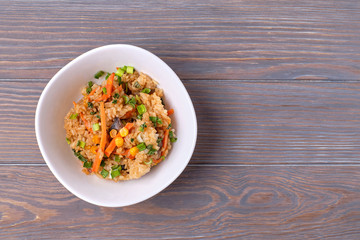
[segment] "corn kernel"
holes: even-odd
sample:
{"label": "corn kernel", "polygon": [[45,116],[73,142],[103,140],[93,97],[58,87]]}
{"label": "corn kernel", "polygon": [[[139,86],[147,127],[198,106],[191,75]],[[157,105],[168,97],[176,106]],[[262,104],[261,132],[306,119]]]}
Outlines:
{"label": "corn kernel", "polygon": [[94,135],[92,139],[93,143],[95,144],[99,144],[100,142],[100,138],[96,135]]}
{"label": "corn kernel", "polygon": [[121,138],[122,137],[124,137],[128,135],[129,131],[127,128],[123,127],[120,131]]}
{"label": "corn kernel", "polygon": [[116,129],[112,129],[110,132],[110,137],[113,138],[117,135],[117,130]]}
{"label": "corn kernel", "polygon": [[140,150],[136,147],[132,147],[129,152],[132,156],[135,156],[139,151]]}
{"label": "corn kernel", "polygon": [[117,147],[119,147],[123,146],[124,142],[124,141],[122,137],[118,137],[116,138],[115,139],[115,143]]}
{"label": "corn kernel", "polygon": [[92,146],[90,149],[90,151],[94,154],[98,153],[97,152],[97,146]]}

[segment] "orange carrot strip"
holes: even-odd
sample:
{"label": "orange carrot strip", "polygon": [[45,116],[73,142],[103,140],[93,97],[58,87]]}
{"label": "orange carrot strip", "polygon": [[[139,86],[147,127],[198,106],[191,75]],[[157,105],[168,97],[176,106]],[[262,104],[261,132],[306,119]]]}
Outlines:
{"label": "orange carrot strip", "polygon": [[174,113],[174,109],[171,109],[167,111],[168,116],[172,115]]}
{"label": "orange carrot strip", "polygon": [[92,133],[93,131],[91,127],[89,122],[85,119],[83,114],[81,113],[80,112],[80,116],[85,125],[85,127],[86,127],[88,131]]}
{"label": "orange carrot strip", "polygon": [[162,149],[161,156],[159,159],[155,160],[153,160],[153,162],[155,165],[159,163],[163,160],[165,156],[164,155],[167,148],[168,143],[169,129],[166,129],[165,132],[163,142],[162,140],[163,145]]}
{"label": "orange carrot strip", "polygon": [[76,104],[73,100],[73,104],[75,108],[76,106]]}
{"label": "orange carrot strip", "polygon": [[108,77],[107,82],[105,87],[106,89],[106,94],[105,94],[94,101],[98,102],[103,100],[104,101],[105,101],[110,97],[112,92],[113,82],[115,74],[116,73],[113,73]]}
{"label": "orange carrot strip", "polygon": [[121,119],[125,119],[130,118],[135,111],[135,109],[133,109],[129,111],[122,116]]}
{"label": "orange carrot strip", "polygon": [[100,87],[99,85],[99,87],[92,90],[87,97],[88,101],[89,99],[89,97],[93,95]]}
{"label": "orange carrot strip", "polygon": [[95,172],[97,172],[101,163],[103,156],[103,154],[105,147],[107,139],[106,123],[106,119],[105,112],[104,102],[100,102],[100,111],[101,125],[102,131],[100,143],[100,146],[94,162],[93,165],[92,170]]}
{"label": "orange carrot strip", "polygon": [[108,158],[114,150],[116,146],[115,139],[117,137],[113,138],[109,145],[107,147],[105,151],[105,154]]}
{"label": "orange carrot strip", "polygon": [[131,129],[134,125],[134,123],[132,123],[128,122],[127,124],[126,122],[125,128],[127,128],[128,130],[132,130]]}

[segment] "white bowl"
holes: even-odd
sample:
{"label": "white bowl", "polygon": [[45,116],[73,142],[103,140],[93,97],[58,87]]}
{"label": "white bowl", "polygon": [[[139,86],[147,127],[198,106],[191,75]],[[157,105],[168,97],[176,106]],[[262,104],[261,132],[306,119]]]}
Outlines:
{"label": "white bowl", "polygon": [[[42,155],[48,166],[60,183],[76,196],[92,204],[109,207],[118,207],[130,205],[143,201],[157,194],[173,182],[185,168],[191,157],[196,143],[197,133],[197,122],[193,104],[183,84],[171,68],[159,58],[153,54],[141,48],[129,45],[118,44],[100,47],[87,52],[76,58],[60,70],[49,82],[42,93],[36,109],[35,126],[37,140]],[[113,72],[117,66],[132,65],[139,71],[147,74],[160,83],[159,87],[164,89],[166,106],[175,110],[173,117],[178,140],[173,147],[166,159],[147,174],[139,179],[135,180],[115,182],[102,179],[94,175],[89,176],[82,173],[80,164],[65,140],[64,117],[72,106],[72,101],[81,99],[80,90],[93,76],[99,70]]]}

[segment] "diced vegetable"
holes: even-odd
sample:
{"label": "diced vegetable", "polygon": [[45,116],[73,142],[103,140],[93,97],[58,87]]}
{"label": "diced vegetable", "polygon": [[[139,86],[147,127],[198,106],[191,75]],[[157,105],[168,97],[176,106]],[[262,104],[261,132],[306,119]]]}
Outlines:
{"label": "diced vegetable", "polygon": [[153,155],[156,151],[157,150],[153,148],[153,145],[149,145],[146,147],[149,151],[148,150],[148,155]]}
{"label": "diced vegetable", "polygon": [[106,81],[111,74],[109,73],[108,72],[105,78]]}
{"label": "diced vegetable", "polygon": [[120,156],[119,155],[115,155],[115,160],[116,162],[120,162]]}
{"label": "diced vegetable", "polygon": [[75,149],[73,149],[74,154],[77,158],[83,162],[86,162],[88,160],[80,154],[80,153],[75,151]]}
{"label": "diced vegetable", "polygon": [[101,172],[101,175],[104,177],[102,178],[106,178],[108,176],[109,172],[107,170],[103,169]]}
{"label": "diced vegetable", "polygon": [[94,154],[96,154],[97,148],[97,146],[92,146],[90,149],[90,151]]}
{"label": "diced vegetable", "polygon": [[118,72],[115,72],[115,76],[116,75],[120,77],[122,77],[122,75],[126,72],[120,68],[116,71]]}
{"label": "diced vegetable", "polygon": [[147,126],[146,123],[144,123],[140,125],[139,131],[144,132],[144,130]]}
{"label": "diced vegetable", "polygon": [[130,74],[133,74],[134,70],[134,67],[128,66],[126,66],[126,72]]}
{"label": "diced vegetable", "polygon": [[135,156],[139,151],[140,150],[136,147],[132,147],[129,151],[130,155]]}
{"label": "diced vegetable", "polygon": [[140,115],[144,114],[146,112],[146,108],[145,105],[142,104],[137,106],[137,110]]}
{"label": "diced vegetable", "polygon": [[176,142],[177,140],[178,139],[174,137],[173,132],[174,131],[169,131],[169,134],[170,142]]}
{"label": "diced vegetable", "polygon": [[77,145],[78,146],[82,148],[84,148],[86,144],[84,141],[78,140]]}
{"label": "diced vegetable", "polygon": [[126,127],[123,127],[120,131],[121,138],[122,137],[126,137],[128,135],[129,131]]}
{"label": "diced vegetable", "polygon": [[121,137],[116,137],[115,139],[115,143],[117,147],[119,147],[123,146],[124,142],[123,138]]}
{"label": "diced vegetable", "polygon": [[69,118],[70,119],[76,119],[78,115],[78,113],[76,113],[72,114]]}
{"label": "diced vegetable", "polygon": [[100,128],[99,123],[96,123],[92,125],[92,128],[94,132],[100,130]]}
{"label": "diced vegetable", "polygon": [[142,151],[146,149],[146,147],[145,143],[141,143],[136,146],[140,152],[141,151]]}
{"label": "diced vegetable", "polygon": [[126,122],[125,128],[127,128],[130,132],[131,129],[134,125],[134,123],[132,123],[128,122],[127,124]]}
{"label": "diced vegetable", "polygon": [[152,121],[153,122],[155,127],[158,125],[156,124],[162,124],[162,122],[160,118],[151,116],[149,117],[150,121]]}
{"label": "diced vegetable", "polygon": [[110,134],[110,137],[113,138],[117,135],[117,130],[116,129],[112,129],[109,134]]}
{"label": "diced vegetable", "polygon": [[106,87],[103,87],[102,90],[104,94],[107,94],[107,90]]}
{"label": "diced vegetable", "polygon": [[92,168],[93,172],[98,172],[98,170],[104,154],[105,145],[107,140],[106,137],[107,133],[106,128],[106,118],[105,111],[104,102],[100,102],[100,111],[101,119],[102,133],[100,142],[100,146],[99,148]]}
{"label": "diced vegetable", "polygon": [[149,94],[151,91],[151,89],[147,88],[145,88],[140,92]]}
{"label": "diced vegetable", "polygon": [[119,93],[115,93],[113,96],[113,98],[118,99],[120,97]]}
{"label": "diced vegetable", "polygon": [[143,162],[148,165],[151,165],[153,163],[153,159],[151,159],[148,161]]}
{"label": "diced vegetable", "polygon": [[70,144],[71,142],[69,138],[66,138],[67,143]]}
{"label": "diced vegetable", "polygon": [[94,135],[92,138],[93,143],[95,144],[99,144],[100,143],[100,139],[98,135]]}
{"label": "diced vegetable", "polygon": [[116,177],[120,176],[121,167],[120,167],[116,169],[111,171],[111,176],[112,178],[116,178]]}
{"label": "diced vegetable", "polygon": [[117,100],[115,99],[111,102],[114,104],[118,103],[117,102]]}
{"label": "diced vegetable", "polygon": [[93,103],[89,102],[86,104],[88,104],[88,108],[93,108]]}
{"label": "diced vegetable", "polygon": [[128,104],[130,99],[128,99],[130,98],[126,95],[123,96],[125,104]]}
{"label": "diced vegetable", "polygon": [[168,116],[172,115],[174,113],[174,109],[171,109],[167,111]]}
{"label": "diced vegetable", "polygon": [[133,84],[133,87],[138,88],[142,87],[141,86],[138,81],[134,81],[136,82]]}
{"label": "diced vegetable", "polygon": [[85,162],[84,162],[83,166],[84,168],[88,168],[88,169],[92,167],[93,163],[92,161],[87,161]]}
{"label": "diced vegetable", "polygon": [[134,108],[135,108],[136,100],[136,99],[137,98],[133,97],[129,100],[128,104],[129,104]]}
{"label": "diced vegetable", "polygon": [[103,76],[105,72],[101,70],[97,72],[94,76],[94,78],[98,79],[102,76]]}

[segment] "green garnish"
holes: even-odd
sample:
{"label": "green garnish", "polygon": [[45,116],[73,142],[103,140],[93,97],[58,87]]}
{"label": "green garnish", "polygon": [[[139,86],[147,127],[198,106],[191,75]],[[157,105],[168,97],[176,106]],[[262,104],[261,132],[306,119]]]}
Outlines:
{"label": "green garnish", "polygon": [[167,128],[168,129],[170,129],[172,126],[172,124],[170,123]]}
{"label": "green garnish", "polygon": [[105,166],[105,160],[102,160],[100,166],[103,167]]}
{"label": "green garnish", "polygon": [[145,164],[150,165],[152,164],[153,160],[154,159],[150,159],[148,162],[144,162]]}
{"label": "green garnish", "polygon": [[96,115],[96,116],[99,120],[101,118],[100,115]]}
{"label": "green garnish", "polygon": [[148,150],[148,155],[153,155],[157,150],[153,148],[153,145],[148,145],[147,148],[149,151]]}
{"label": "green garnish", "polygon": [[120,168],[115,169],[117,170],[112,170],[111,172],[111,176],[112,178],[116,178],[116,177],[120,176],[121,167],[119,165]]}
{"label": "green garnish", "polygon": [[165,156],[161,156],[160,159],[165,160]]}
{"label": "green garnish", "polygon": [[80,154],[80,153],[75,151],[75,149],[72,149],[74,153],[74,154],[77,158],[83,162],[86,162],[88,160]]}
{"label": "green garnish", "polygon": [[96,123],[92,125],[92,127],[93,131],[97,131],[101,129],[100,128],[99,123]]}
{"label": "green garnish", "polygon": [[145,88],[140,92],[149,94],[151,91],[151,89],[147,88]]}
{"label": "green garnish", "polygon": [[176,142],[177,140],[178,139],[174,137],[173,132],[174,131],[169,131],[170,142]]}
{"label": "green garnish", "polygon": [[128,84],[126,82],[125,87],[125,93],[128,94],[129,93]]}
{"label": "green garnish", "polygon": [[67,143],[70,144],[72,142],[68,139],[70,138],[66,138]]}
{"label": "green garnish", "polygon": [[143,129],[147,127],[146,123],[142,123],[144,124],[140,125],[139,131],[143,132],[145,130]]}
{"label": "green garnish", "polygon": [[137,80],[133,85],[135,88],[140,88],[141,86]]}
{"label": "green garnish", "polygon": [[87,161],[85,162],[84,162],[83,166],[84,168],[88,168],[88,169],[92,167],[93,163],[92,161]]}
{"label": "green garnish", "polygon": [[172,142],[172,143],[177,141],[177,138],[170,138],[170,142]]}
{"label": "green garnish", "polygon": [[143,120],[142,119],[143,116],[142,115],[137,115],[137,119]]}
{"label": "green garnish", "polygon": [[137,106],[137,110],[140,115],[144,114],[146,111],[146,107],[142,104]]}
{"label": "green garnish", "polygon": [[93,82],[91,81],[90,82],[89,80],[88,85],[90,88],[93,86]]}
{"label": "green garnish", "polygon": [[115,155],[115,159],[113,159],[117,162],[120,162],[120,156],[119,155]]}
{"label": "green garnish", "polygon": [[120,77],[124,74],[125,71],[120,68],[115,72],[115,76],[116,75]]}
{"label": "green garnish", "polygon": [[107,170],[103,169],[101,172],[101,175],[104,177],[102,178],[106,178],[108,176],[109,172]]}
{"label": "green garnish", "polygon": [[118,103],[117,102],[117,100],[115,99],[111,102],[114,104]]}
{"label": "green garnish", "polygon": [[89,94],[91,94],[89,93],[93,90],[92,89],[91,87],[87,87],[86,89],[86,93]]}
{"label": "green garnish", "polygon": [[104,73],[105,72],[101,70],[97,72],[94,76],[94,78],[99,79]]}
{"label": "green garnish", "polygon": [[128,104],[130,104],[134,109],[135,107],[136,101],[135,97],[133,97],[129,100]]}
{"label": "green garnish", "polygon": [[131,138],[131,142],[134,142],[134,138]]}
{"label": "green garnish", "polygon": [[133,74],[134,70],[134,67],[128,66],[126,66],[126,72],[130,74]]}
{"label": "green garnish", "polygon": [[160,118],[151,116],[149,118],[153,123],[156,128],[157,123],[158,124],[162,124],[162,122]]}
{"label": "green garnish", "polygon": [[106,81],[111,74],[109,73],[108,72],[105,78]]}
{"label": "green garnish", "polygon": [[73,114],[68,118],[72,119],[76,119],[78,115],[78,113],[74,113],[76,114]]}
{"label": "green garnish", "polygon": [[124,65],[121,69],[125,71],[127,70],[127,66]]}
{"label": "green garnish", "polygon": [[158,138],[157,141],[158,145],[163,139],[162,138]]}
{"label": "green garnish", "polygon": [[93,111],[89,113],[92,115],[96,114],[96,112],[93,112]]}
{"label": "green garnish", "polygon": [[113,96],[113,98],[118,99],[120,97],[119,93],[115,93]]}
{"label": "green garnish", "polygon": [[136,95],[135,97],[137,102],[139,103],[137,104],[141,104],[141,100],[139,96],[140,95]]}
{"label": "green garnish", "polygon": [[142,151],[146,149],[146,147],[145,143],[141,143],[136,146],[139,150],[140,151]]}
{"label": "green garnish", "polygon": [[84,141],[78,140],[77,145],[77,146],[81,146],[79,147],[84,148],[86,144],[85,143]]}
{"label": "green garnish", "polygon": [[128,104],[129,100],[129,97],[126,95],[123,96],[125,103],[126,104]]}
{"label": "green garnish", "polygon": [[107,90],[104,86],[102,89],[102,90],[104,94],[107,94]]}
{"label": "green garnish", "polygon": [[89,102],[88,103],[88,108],[93,108],[93,103]]}
{"label": "green garnish", "polygon": [[123,84],[122,83],[122,80],[120,76],[117,76],[117,80],[119,85]]}

